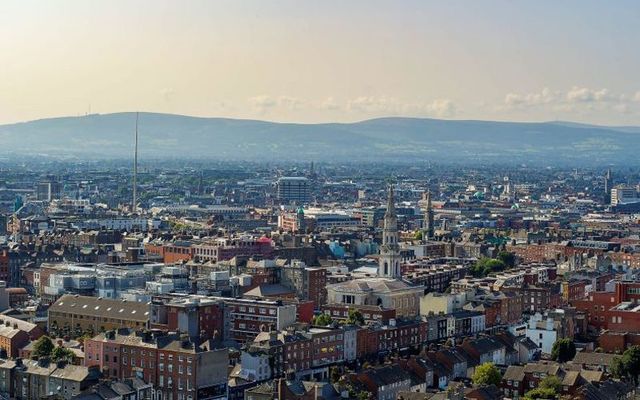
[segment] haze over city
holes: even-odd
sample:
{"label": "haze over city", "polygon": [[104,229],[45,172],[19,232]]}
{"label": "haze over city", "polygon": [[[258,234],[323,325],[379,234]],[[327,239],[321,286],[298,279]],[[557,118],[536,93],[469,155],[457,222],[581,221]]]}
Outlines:
{"label": "haze over city", "polygon": [[148,111],[198,116],[260,119],[283,122],[348,122],[377,117],[397,116],[518,121],[544,121],[561,120],[608,125],[640,125],[640,85],[637,79],[640,61],[637,45],[640,34],[640,6],[634,1],[601,2],[597,1],[534,2],[478,1],[442,2],[408,1],[187,1],[6,1],[0,14],[0,51],[4,56],[0,68],[0,124],[44,118],[125,111]]}
{"label": "haze over city", "polygon": [[0,252],[0,400],[640,400],[640,144],[640,3],[631,1],[471,0],[462,1],[160,0],[0,1]]}

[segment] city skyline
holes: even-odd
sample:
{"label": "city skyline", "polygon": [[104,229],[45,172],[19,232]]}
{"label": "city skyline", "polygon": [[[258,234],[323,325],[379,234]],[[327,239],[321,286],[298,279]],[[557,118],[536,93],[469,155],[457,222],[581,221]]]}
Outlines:
{"label": "city skyline", "polygon": [[522,2],[515,4],[501,1],[444,3],[426,2],[274,2],[190,2],[185,5],[167,1],[147,2],[29,2],[6,2],[0,20],[0,51],[9,56],[0,66],[0,124],[51,117],[125,111],[147,111],[211,117],[245,118],[289,122],[347,122],[387,116],[518,121],[566,120],[607,125],[640,125],[640,84],[633,82],[640,65],[640,55],[633,50],[638,34],[640,6],[629,1],[605,5],[595,2]]}

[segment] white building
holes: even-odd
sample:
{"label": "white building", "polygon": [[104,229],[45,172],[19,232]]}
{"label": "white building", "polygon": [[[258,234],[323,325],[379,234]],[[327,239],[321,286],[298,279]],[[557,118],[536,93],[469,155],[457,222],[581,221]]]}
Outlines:
{"label": "white building", "polygon": [[544,316],[539,313],[536,313],[530,317],[529,321],[528,321],[525,335],[539,347],[543,353],[551,354],[553,345],[558,339],[557,325],[560,323],[552,318]]}
{"label": "white building", "polygon": [[636,188],[622,187],[611,188],[611,205],[615,206],[617,205],[633,203],[640,202],[639,194]]}
{"label": "white building", "polygon": [[262,381],[270,379],[272,375],[272,371],[270,366],[269,355],[262,352],[252,352],[242,351],[240,359],[241,367],[241,376],[257,381]]}

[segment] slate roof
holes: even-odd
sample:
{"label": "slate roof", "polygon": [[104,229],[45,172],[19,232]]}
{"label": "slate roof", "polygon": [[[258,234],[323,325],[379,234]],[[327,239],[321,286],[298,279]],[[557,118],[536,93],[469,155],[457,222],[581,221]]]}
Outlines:
{"label": "slate roof", "polygon": [[368,375],[377,387],[381,387],[400,382],[407,380],[411,380],[409,374],[397,365],[389,365],[381,368],[369,369],[363,372],[364,374]]}
{"label": "slate roof", "polygon": [[579,391],[585,400],[618,400],[623,398],[634,390],[633,385],[617,381],[608,380],[598,385],[588,383],[582,386]]}
{"label": "slate roof", "polygon": [[282,285],[278,284],[266,284],[264,285],[260,285],[244,293],[243,297],[263,297],[274,296],[289,295],[294,294],[294,291]]}
{"label": "slate roof", "polygon": [[17,328],[24,331],[28,333],[37,328],[37,325],[17,318],[6,315],[0,315],[0,323],[6,327],[7,323],[11,326],[17,325]]}
{"label": "slate roof", "polygon": [[505,380],[510,381],[508,380],[515,381],[523,381],[525,376],[524,369],[524,367],[520,366],[515,366],[513,365],[508,367],[502,379]]}
{"label": "slate roof", "polygon": [[136,321],[145,322],[149,320],[149,314],[150,308],[149,303],[131,302],[120,300],[103,299],[99,297],[71,295],[64,295],[49,307],[49,311],[68,313],[79,314],[104,318],[133,320]]}
{"label": "slate roof", "polygon": [[604,353],[578,352],[573,359],[573,363],[576,364],[592,365],[601,366],[608,366],[612,365],[614,358],[620,357],[614,354]]}

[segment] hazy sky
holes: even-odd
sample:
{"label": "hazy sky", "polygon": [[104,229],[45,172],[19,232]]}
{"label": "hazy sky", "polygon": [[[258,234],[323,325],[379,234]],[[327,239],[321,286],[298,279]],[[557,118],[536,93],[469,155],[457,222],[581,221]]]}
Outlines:
{"label": "hazy sky", "polygon": [[636,1],[477,1],[358,1],[354,0],[228,1],[181,1],[1,0],[0,5],[0,124],[46,117],[135,110],[303,122],[346,121],[393,115],[471,119],[528,120],[569,120],[594,123],[640,125],[640,3]]}

